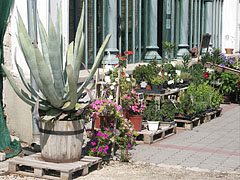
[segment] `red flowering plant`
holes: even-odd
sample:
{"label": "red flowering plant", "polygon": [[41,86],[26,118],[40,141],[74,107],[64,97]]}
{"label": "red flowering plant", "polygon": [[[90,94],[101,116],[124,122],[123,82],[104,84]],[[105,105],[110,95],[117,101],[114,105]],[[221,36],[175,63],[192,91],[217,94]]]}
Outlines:
{"label": "red flowering plant", "polygon": [[124,53],[124,57],[123,55],[122,57],[120,53],[116,55],[116,58],[120,59],[119,60],[119,66],[124,67],[126,67],[127,63],[128,55],[130,55],[135,54],[131,51],[125,51]]}

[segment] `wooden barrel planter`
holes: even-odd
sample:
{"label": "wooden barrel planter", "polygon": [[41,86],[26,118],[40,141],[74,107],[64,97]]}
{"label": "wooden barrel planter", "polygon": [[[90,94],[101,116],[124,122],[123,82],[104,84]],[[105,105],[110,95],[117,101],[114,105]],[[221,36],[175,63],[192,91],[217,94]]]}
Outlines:
{"label": "wooden barrel planter", "polygon": [[40,123],[39,132],[40,130],[40,135],[41,155],[42,159],[49,162],[61,163],[65,163],[74,162],[80,160],[82,150],[83,140],[83,131],[84,125],[83,120],[77,120],[69,121],[65,120],[67,121],[57,121],[44,123]]}

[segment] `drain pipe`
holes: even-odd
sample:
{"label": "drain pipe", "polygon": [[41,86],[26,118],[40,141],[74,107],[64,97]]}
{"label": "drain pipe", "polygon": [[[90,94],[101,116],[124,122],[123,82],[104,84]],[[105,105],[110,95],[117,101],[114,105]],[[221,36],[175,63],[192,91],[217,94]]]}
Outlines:
{"label": "drain pipe", "polygon": [[[37,31],[36,14],[37,4],[37,0],[27,0],[27,8],[28,26],[28,33],[32,41],[33,42],[37,42]],[[33,143],[39,144],[40,142],[39,137],[40,135],[36,120],[35,120],[32,115],[32,127]],[[32,75],[30,73],[30,81],[32,86],[35,90],[39,90],[38,89],[37,85]],[[33,111],[33,106],[32,108],[32,113]]]}

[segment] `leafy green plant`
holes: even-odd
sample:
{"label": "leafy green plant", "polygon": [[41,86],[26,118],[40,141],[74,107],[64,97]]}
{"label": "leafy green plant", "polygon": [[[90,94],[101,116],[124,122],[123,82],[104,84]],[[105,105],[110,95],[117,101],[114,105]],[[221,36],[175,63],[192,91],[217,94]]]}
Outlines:
{"label": "leafy green plant", "polygon": [[164,100],[162,105],[161,106],[160,111],[159,115],[160,114],[164,121],[173,121],[175,116],[176,110],[176,108],[174,104],[171,100],[167,99],[169,100]]}
{"label": "leafy green plant", "polygon": [[152,85],[162,85],[165,81],[166,83],[166,79],[165,76],[161,75],[163,76],[158,76],[160,75],[154,77],[150,80]]}
{"label": "leafy green plant", "polygon": [[185,54],[183,57],[183,66],[186,70],[188,68],[191,57],[189,54]]}
{"label": "leafy green plant", "polygon": [[22,89],[17,86],[11,74],[9,73],[3,64],[2,67],[11,85],[16,93],[23,101],[32,106],[34,106],[37,102],[40,110],[42,110],[44,117],[41,119],[46,120],[56,119],[63,112],[69,116],[67,117],[74,117],[75,112],[81,108],[85,107],[78,103],[78,100],[89,83],[97,69],[100,63],[103,54],[111,35],[107,35],[97,55],[89,75],[80,87],[77,87],[80,67],[83,59],[84,42],[85,36],[83,31],[84,7],[83,8],[79,24],[76,33],[75,42],[71,42],[68,48],[66,56],[66,62],[63,67],[63,53],[61,25],[62,19],[60,8],[59,7],[57,18],[58,16],[56,28],[53,24],[51,17],[49,18],[48,35],[39,18],[37,18],[39,36],[41,41],[41,46],[42,50],[41,52],[37,44],[32,42],[28,34],[22,19],[19,13],[18,14],[17,28],[18,32],[17,36],[18,42],[26,61],[40,92],[33,89],[33,87],[27,82],[22,69],[21,68],[16,59],[16,50],[15,53],[15,62],[23,83],[32,96],[31,97]]}
{"label": "leafy green plant", "polygon": [[162,42],[163,51],[167,52],[168,60],[169,62],[171,59],[171,54],[175,46],[175,45],[169,42],[165,41]]}
{"label": "leafy green plant", "polygon": [[182,81],[190,81],[192,79],[192,75],[190,73],[186,72],[181,72],[181,74],[179,78],[182,79],[184,80]]}
{"label": "leafy green plant", "polygon": [[220,92],[225,95],[229,95],[234,92],[238,89],[238,82],[240,78],[235,73],[229,72],[224,72],[222,73],[221,73],[220,77],[221,79]]}
{"label": "leafy green plant", "polygon": [[153,59],[151,62],[146,65],[142,65],[136,66],[136,67],[133,72],[133,75],[137,82],[137,84],[139,84],[143,81],[146,81],[149,85],[151,81],[151,80],[153,77],[158,75],[161,69],[160,66],[158,66],[156,59]]}
{"label": "leafy green plant", "polygon": [[153,101],[148,102],[146,106],[148,107],[144,109],[143,114],[143,119],[147,120],[148,121],[162,121],[162,118],[160,114],[160,109],[158,109],[159,104],[156,102],[152,100]]}

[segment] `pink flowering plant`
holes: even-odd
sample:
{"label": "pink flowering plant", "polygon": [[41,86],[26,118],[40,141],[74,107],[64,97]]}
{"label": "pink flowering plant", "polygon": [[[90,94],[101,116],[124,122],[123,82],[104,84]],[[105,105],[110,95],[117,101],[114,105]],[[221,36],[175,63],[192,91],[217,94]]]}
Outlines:
{"label": "pink flowering plant", "polygon": [[139,115],[143,113],[144,109],[146,106],[144,104],[144,100],[140,100],[139,98],[139,94],[138,93],[137,94],[135,90],[131,90],[130,92],[123,95],[122,100],[123,104],[123,108],[129,113],[127,114],[138,115]]}
{"label": "pink flowering plant", "polygon": [[103,130],[97,130],[92,133],[92,135],[86,149],[86,154],[91,155],[89,156],[105,157],[110,154],[111,150],[111,145],[113,141],[116,143],[118,149],[120,149],[120,161],[129,161],[130,157],[129,150],[133,145],[135,145],[136,138],[135,138],[137,135],[130,120],[126,119],[122,115],[118,114],[119,116],[114,117],[117,118],[117,123],[119,124],[118,128],[114,131],[114,124],[110,123],[109,127],[105,127],[105,129]]}
{"label": "pink flowering plant", "polygon": [[109,99],[96,99],[94,102],[89,105],[89,112],[90,118],[94,118],[98,116],[114,116],[120,112],[121,107],[116,104],[113,100]]}

